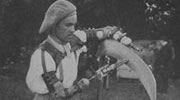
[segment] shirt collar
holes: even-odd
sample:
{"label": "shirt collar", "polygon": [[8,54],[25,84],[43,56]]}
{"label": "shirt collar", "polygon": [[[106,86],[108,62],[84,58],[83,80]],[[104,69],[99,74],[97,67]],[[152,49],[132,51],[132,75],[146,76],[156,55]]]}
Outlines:
{"label": "shirt collar", "polygon": [[48,36],[47,41],[48,42],[53,45],[56,49],[63,53],[66,53],[68,55],[69,54],[71,50],[71,46],[70,43],[68,43],[64,45],[58,43],[50,36]]}

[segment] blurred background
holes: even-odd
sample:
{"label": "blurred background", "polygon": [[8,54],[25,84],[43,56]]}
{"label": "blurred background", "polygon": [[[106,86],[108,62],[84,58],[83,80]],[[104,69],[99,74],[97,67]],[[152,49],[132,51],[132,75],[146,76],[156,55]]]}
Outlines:
{"label": "blurred background", "polygon": [[[83,29],[86,28],[96,28],[108,26],[117,26],[122,28],[124,32],[127,32],[129,37],[133,40],[151,40],[162,39],[171,40],[175,49],[175,56],[176,54],[175,63],[173,70],[174,74],[173,78],[180,78],[180,62],[177,60],[180,59],[180,41],[179,37],[180,31],[180,0],[68,0],[74,3],[77,7],[78,11],[78,19],[77,28]],[[38,31],[44,16],[45,12],[51,3],[52,3],[56,0],[0,0],[0,75],[4,76],[0,80],[0,84],[3,84],[2,80],[7,79],[12,84],[17,78],[24,80],[28,68],[30,56],[38,44],[43,40],[45,36],[38,34]],[[17,77],[12,79],[7,78],[11,76]],[[6,90],[6,88],[0,88],[0,90]],[[22,89],[16,91],[28,91]],[[0,100],[9,100],[5,98]]]}

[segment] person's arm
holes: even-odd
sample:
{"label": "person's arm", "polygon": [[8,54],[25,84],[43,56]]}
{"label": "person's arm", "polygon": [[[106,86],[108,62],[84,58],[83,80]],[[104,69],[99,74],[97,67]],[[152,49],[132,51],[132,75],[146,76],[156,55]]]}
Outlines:
{"label": "person's arm", "polygon": [[[50,92],[47,87],[47,85],[52,85],[54,87],[54,91],[52,92],[51,90],[51,92],[55,94],[55,96],[66,97],[72,96],[75,93],[79,91],[83,88],[84,84],[82,84],[82,79],[81,82],[80,80],[81,84],[79,83],[74,85],[69,88],[64,88],[64,84],[59,80],[56,79],[59,79],[55,76],[57,75],[50,75],[51,79],[48,79],[49,84],[45,82],[42,76],[44,74],[41,57],[41,51],[42,50],[38,49],[33,54],[31,58],[30,65],[26,78],[26,81],[27,85],[32,92],[41,94],[45,94]],[[53,59],[49,53],[45,51],[45,62],[47,70],[47,74],[48,73],[54,74],[50,72],[57,70],[56,69],[56,65]],[[84,83],[84,80],[83,81]]]}
{"label": "person's arm", "polygon": [[[31,57],[29,70],[28,71],[26,78],[26,82],[31,91],[37,93],[44,94],[49,92],[49,91],[42,77],[43,72],[44,74],[42,65],[41,60],[41,50],[39,49],[35,51]],[[47,71],[54,71],[56,68],[54,60],[52,58],[49,53],[45,52],[45,60],[47,68]]]}
{"label": "person's arm", "polygon": [[78,31],[74,32],[74,36],[75,35],[83,42],[87,42],[89,40],[100,40],[106,38],[115,33],[116,33],[116,32],[118,28],[116,27],[107,26],[107,27],[100,28],[96,29],[92,29],[80,30],[76,30]]}
{"label": "person's arm", "polygon": [[[47,71],[45,74],[43,70],[41,51],[42,53],[41,49],[39,49],[35,51],[31,57],[29,70],[28,71],[26,78],[26,82],[30,90],[35,93],[44,94],[48,93],[53,92],[57,94],[57,96],[61,96],[64,97],[65,95],[64,91],[64,87],[63,85],[58,79],[55,74],[56,73],[51,73],[56,70],[56,65],[53,59],[49,53],[45,51],[44,52],[44,60],[45,60],[44,62],[46,66]],[[53,88],[54,86],[54,91],[52,91],[48,89],[48,85],[52,85]],[[43,79],[43,75],[47,74],[45,75],[49,74],[49,79],[45,77]],[[47,83],[44,81],[47,80]]]}
{"label": "person's arm", "polygon": [[87,34],[87,38],[97,38],[99,40],[109,37],[118,31],[119,28],[114,26],[106,26],[106,27],[95,29],[91,29],[85,30],[83,31]]}
{"label": "person's arm", "polygon": [[77,82],[77,83],[73,85],[68,88],[64,88],[64,87],[63,83],[62,83],[58,81],[58,82],[54,84],[55,90],[55,94],[57,97],[60,96],[64,98],[70,97],[79,92],[81,92],[81,91],[89,86],[89,80],[84,78],[82,78],[82,79]]}

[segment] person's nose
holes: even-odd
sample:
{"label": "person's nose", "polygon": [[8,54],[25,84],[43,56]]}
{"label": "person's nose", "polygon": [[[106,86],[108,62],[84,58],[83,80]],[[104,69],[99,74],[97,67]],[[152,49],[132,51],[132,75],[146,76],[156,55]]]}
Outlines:
{"label": "person's nose", "polygon": [[70,31],[72,32],[70,33],[74,33],[75,31],[75,27],[71,27]]}

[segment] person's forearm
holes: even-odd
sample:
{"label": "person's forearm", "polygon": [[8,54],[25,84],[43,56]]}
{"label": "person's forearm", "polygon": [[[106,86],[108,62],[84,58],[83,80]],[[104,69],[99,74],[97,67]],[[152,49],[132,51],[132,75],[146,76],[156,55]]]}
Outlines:
{"label": "person's forearm", "polygon": [[87,39],[87,40],[92,39],[98,39],[97,34],[98,33],[94,30],[92,29],[88,29],[86,30],[82,30],[86,33]]}
{"label": "person's forearm", "polygon": [[106,38],[115,33],[120,29],[118,27],[110,26],[106,26],[106,27],[94,29],[90,29],[84,30],[86,32],[87,36],[87,38],[91,38],[89,39],[94,38],[95,38],[99,40]]}

